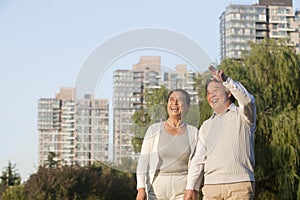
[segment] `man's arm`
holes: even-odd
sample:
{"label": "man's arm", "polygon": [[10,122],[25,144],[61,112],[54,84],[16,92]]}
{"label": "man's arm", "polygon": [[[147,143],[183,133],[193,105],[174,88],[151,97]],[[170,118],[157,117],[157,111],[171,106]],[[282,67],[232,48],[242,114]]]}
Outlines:
{"label": "man's arm", "polygon": [[187,183],[186,190],[184,196],[184,200],[197,200],[197,196],[201,183],[203,179],[204,163],[206,150],[205,149],[204,142],[204,138],[202,134],[202,128],[201,126],[199,133],[195,155],[192,158],[188,172]]}
{"label": "man's arm", "polygon": [[254,97],[250,94],[242,84],[236,81],[235,81],[226,75],[225,74],[222,70],[218,70],[214,67],[209,65],[209,69],[214,77],[218,80],[222,82],[223,82],[224,87],[228,89],[238,102],[239,106],[242,110],[245,117],[246,122],[249,124],[255,124],[256,116],[256,110],[255,101]]}
{"label": "man's arm", "polygon": [[198,191],[202,181],[203,177],[204,163],[205,159],[206,149],[204,145],[204,138],[202,132],[201,134],[202,128],[201,126],[199,133],[195,155],[192,157],[190,165],[188,172],[187,183],[186,190],[196,190]]}
{"label": "man's arm", "polygon": [[138,191],[136,198],[136,200],[146,200],[147,199],[147,195],[145,189],[146,188],[139,188]]}
{"label": "man's arm", "polygon": [[253,95],[250,94],[242,84],[236,81],[235,81],[229,77],[227,79],[223,84],[231,93],[236,99],[238,102],[238,104],[241,109],[247,123],[250,124],[255,124],[256,116],[256,111],[255,100],[253,96]]}

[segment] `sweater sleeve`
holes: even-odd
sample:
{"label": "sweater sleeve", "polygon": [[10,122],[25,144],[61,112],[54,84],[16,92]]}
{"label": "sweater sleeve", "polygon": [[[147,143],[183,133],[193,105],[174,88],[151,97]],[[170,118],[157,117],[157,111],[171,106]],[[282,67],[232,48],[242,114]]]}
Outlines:
{"label": "sweater sleeve", "polygon": [[153,137],[151,137],[152,133],[152,126],[150,126],[147,130],[145,136],[143,140],[141,151],[138,161],[136,173],[137,185],[137,189],[142,188],[146,188],[146,175],[148,167],[151,150],[152,143],[153,139]]}
{"label": "sweater sleeve", "polygon": [[191,165],[188,172],[187,183],[186,189],[189,190],[196,190],[198,191],[201,184],[203,178],[203,174],[205,157],[206,149],[204,145],[204,138],[202,133],[202,128],[201,126],[200,131],[198,138],[197,145],[195,154],[192,159],[191,161]]}
{"label": "sweater sleeve", "polygon": [[249,124],[255,124],[256,115],[256,111],[255,100],[253,96],[253,95],[250,94],[242,84],[236,81],[235,81],[229,77],[228,77],[226,81],[222,84],[228,89],[238,102],[240,108],[245,121]]}

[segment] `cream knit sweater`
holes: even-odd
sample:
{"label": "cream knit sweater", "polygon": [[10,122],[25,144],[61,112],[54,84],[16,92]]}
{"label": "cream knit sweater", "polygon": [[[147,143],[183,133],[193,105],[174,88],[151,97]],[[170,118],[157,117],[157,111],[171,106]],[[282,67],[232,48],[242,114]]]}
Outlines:
{"label": "cream knit sweater", "polygon": [[204,184],[222,184],[249,181],[254,182],[254,167],[255,163],[254,150],[254,136],[256,125],[256,110],[254,97],[238,82],[233,81],[230,77],[223,84],[234,96],[237,100],[239,105],[238,107],[233,104],[232,103],[224,114],[220,116],[215,113],[207,120],[203,124],[200,128],[196,153],[191,162],[191,168],[189,171],[188,178],[187,189],[199,189],[198,185],[194,184],[204,175]]}

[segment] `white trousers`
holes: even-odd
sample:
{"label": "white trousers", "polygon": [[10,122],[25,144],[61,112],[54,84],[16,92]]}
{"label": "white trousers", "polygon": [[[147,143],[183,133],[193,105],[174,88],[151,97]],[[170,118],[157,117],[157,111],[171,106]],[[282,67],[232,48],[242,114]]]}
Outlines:
{"label": "white trousers", "polygon": [[154,177],[154,180],[151,188],[148,194],[148,200],[182,200],[183,198],[187,182],[187,175],[167,175],[163,174],[165,175],[159,175]]}

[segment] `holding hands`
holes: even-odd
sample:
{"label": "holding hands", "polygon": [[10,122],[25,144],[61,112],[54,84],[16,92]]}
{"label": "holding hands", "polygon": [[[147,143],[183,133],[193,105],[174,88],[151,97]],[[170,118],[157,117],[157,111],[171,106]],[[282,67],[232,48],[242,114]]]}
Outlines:
{"label": "holding hands", "polygon": [[198,199],[197,196],[198,191],[194,190],[186,190],[184,196],[184,200],[197,200]]}
{"label": "holding hands", "polygon": [[137,200],[146,200],[147,199],[147,195],[145,189],[146,188],[140,188],[138,189],[138,193],[136,199]]}

